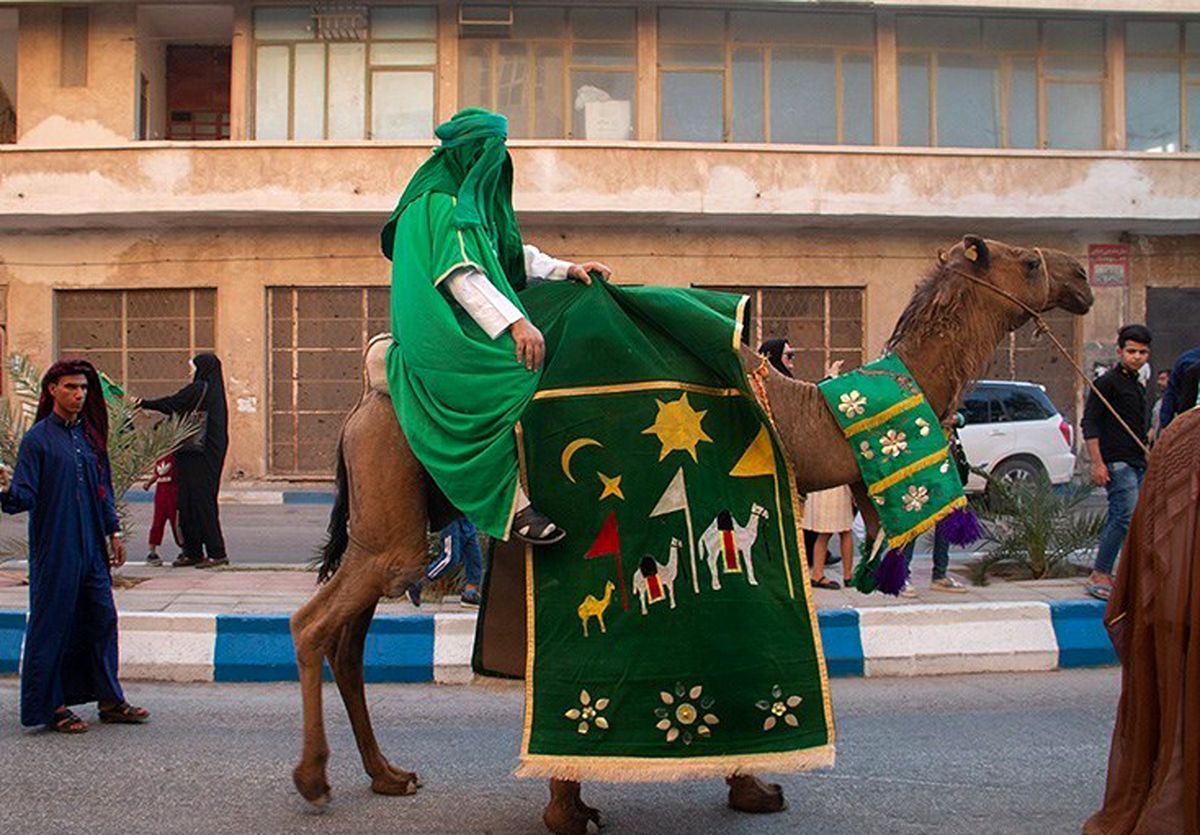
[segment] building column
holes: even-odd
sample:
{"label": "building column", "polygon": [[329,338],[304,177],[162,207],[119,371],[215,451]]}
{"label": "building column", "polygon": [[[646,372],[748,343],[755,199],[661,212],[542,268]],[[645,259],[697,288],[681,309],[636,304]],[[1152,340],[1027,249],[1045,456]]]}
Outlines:
{"label": "building column", "polygon": [[252,112],[249,95],[252,66],[251,54],[253,37],[252,15],[249,3],[243,0],[234,4],[234,18],[231,45],[230,108],[230,138],[235,141],[250,139],[249,119]]}
{"label": "building column", "polygon": [[657,65],[657,6],[640,6],[637,12],[637,42],[636,49],[637,67],[636,94],[637,106],[635,138],[639,141],[654,141],[658,139],[658,88]]}
{"label": "building column", "polygon": [[875,103],[875,144],[883,146],[894,146],[899,144],[899,108],[898,55],[896,43],[896,14],[891,12],[879,12],[876,16],[876,59],[875,76],[876,80]]}

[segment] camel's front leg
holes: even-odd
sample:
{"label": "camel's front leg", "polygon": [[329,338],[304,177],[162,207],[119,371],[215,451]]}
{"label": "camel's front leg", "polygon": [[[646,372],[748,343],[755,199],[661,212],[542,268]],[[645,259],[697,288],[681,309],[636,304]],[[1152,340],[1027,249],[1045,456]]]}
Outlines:
{"label": "camel's front leg", "polygon": [[751,585],[758,585],[754,572],[752,557],[748,549],[744,554],[744,561],[748,582]]}
{"label": "camel's front leg", "polygon": [[602,826],[599,810],[585,804],[580,797],[580,783],[573,781],[550,779],[549,786],[551,798],[544,811],[543,820],[548,829],[557,835],[585,835],[588,831],[589,821],[596,824],[597,829]]}
{"label": "camel's front leg", "polygon": [[323,624],[322,611],[335,583],[320,588],[316,595],[291,617],[291,629],[296,652],[303,707],[304,736],[302,756],[293,773],[294,785],[304,798],[318,807],[326,805],[330,798],[330,787],[327,781],[326,769],[329,753],[323,722],[322,697],[322,667],[324,643],[328,640],[329,629]]}
{"label": "camel's front leg", "polygon": [[334,676],[350,719],[364,768],[372,780],[371,789],[377,793],[389,795],[405,795],[414,793],[421,784],[416,774],[396,768],[389,763],[380,750],[372,728],[365,693],[363,677],[363,656],[366,636],[378,601],[373,601],[343,631],[329,657]]}

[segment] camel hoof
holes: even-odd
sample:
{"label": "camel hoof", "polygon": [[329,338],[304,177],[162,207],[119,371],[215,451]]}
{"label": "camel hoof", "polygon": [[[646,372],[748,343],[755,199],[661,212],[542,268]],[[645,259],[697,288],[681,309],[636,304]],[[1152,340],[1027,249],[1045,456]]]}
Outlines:
{"label": "camel hoof", "polygon": [[305,777],[298,767],[293,774],[294,785],[303,798],[318,809],[323,809],[331,802],[331,788],[323,778],[312,780]]}
{"label": "camel hoof", "polygon": [[737,775],[726,780],[729,787],[728,806],[738,811],[760,814],[781,812],[788,807],[780,785],[765,783],[752,775]]}
{"label": "camel hoof", "polygon": [[389,766],[388,771],[372,779],[371,788],[374,793],[392,796],[404,796],[414,794],[422,784],[416,774],[395,769]]}
{"label": "camel hoof", "polygon": [[556,835],[587,835],[589,822],[594,822],[598,829],[601,825],[598,810],[578,804],[564,805],[552,802],[546,806],[543,816],[543,821],[548,830]]}

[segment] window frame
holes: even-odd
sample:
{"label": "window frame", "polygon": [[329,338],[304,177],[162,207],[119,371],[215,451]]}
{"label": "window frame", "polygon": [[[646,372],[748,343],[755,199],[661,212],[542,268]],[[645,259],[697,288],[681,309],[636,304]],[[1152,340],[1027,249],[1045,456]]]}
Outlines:
{"label": "window frame", "polygon": [[[314,35],[307,39],[259,39],[253,13],[261,8],[278,9],[282,8],[311,9],[311,6],[287,4],[277,5],[256,4],[251,10],[251,38],[250,51],[253,73],[247,86],[251,102],[248,127],[253,139],[258,140],[258,95],[259,49],[264,46],[286,47],[288,52],[287,109],[287,137],[261,140],[264,141],[352,141],[380,139],[388,141],[387,137],[374,137],[372,128],[374,111],[373,81],[376,72],[428,72],[432,83],[432,107],[429,134],[432,138],[440,109],[439,59],[440,53],[441,7],[436,4],[364,4],[368,14],[365,35],[361,40],[325,40]],[[362,44],[364,49],[363,114],[363,136],[330,138],[330,44]],[[319,139],[295,139],[295,122],[296,45],[318,44],[324,46],[323,136]],[[406,8],[431,10],[434,15],[435,30],[432,38],[373,38],[371,34],[371,12],[378,8]],[[377,44],[410,44],[430,42],[433,46],[433,63],[404,65],[376,64],[372,62],[373,46]]]}
{"label": "window frame", "polygon": [[[1141,153],[1163,154],[1192,152],[1200,149],[1191,147],[1189,128],[1188,99],[1190,87],[1200,93],[1200,48],[1190,53],[1187,47],[1187,26],[1198,21],[1181,19],[1165,20],[1142,18],[1134,18],[1125,21],[1124,62],[1121,82],[1125,96],[1129,96],[1128,79],[1129,58],[1174,58],[1177,65],[1177,78],[1179,85],[1179,115],[1178,151],[1134,150]],[[1134,51],[1129,48],[1127,35],[1129,25],[1139,23],[1172,24],[1177,28],[1176,52],[1158,52]],[[1189,73],[1189,58],[1193,59],[1197,68],[1195,76]],[[1129,113],[1126,109],[1126,123],[1125,128],[1127,137]],[[1200,121],[1200,112],[1195,118]],[[1125,146],[1128,150],[1128,139]]]}
{"label": "window frame", "polygon": [[[659,141],[690,141],[664,138],[662,134],[663,78],[665,73],[686,73],[720,75],[722,92],[722,142],[741,142],[733,138],[733,55],[737,49],[759,49],[762,59],[763,139],[758,141],[746,140],[750,144],[819,144],[825,146],[871,147],[879,144],[878,118],[872,118],[870,142],[864,143],[846,143],[845,138],[845,116],[843,63],[847,53],[868,56],[871,62],[872,100],[873,109],[878,109],[879,48],[875,37],[868,46],[848,46],[801,38],[793,41],[734,40],[732,32],[732,15],[747,9],[723,9],[723,38],[720,43],[710,40],[666,40],[656,26],[656,53],[659,57],[655,69],[655,89],[658,102],[657,137]],[[835,70],[834,102],[835,106],[836,141],[831,143],[791,143],[771,139],[771,51],[776,48],[815,48],[833,50]],[[663,47],[677,45],[722,46],[722,67],[665,63],[662,58]],[[829,12],[823,11],[819,14],[842,14],[870,19],[873,33],[877,39],[879,23],[875,13],[852,11]],[[688,11],[687,7],[659,6],[656,10],[656,20],[661,20],[662,11]],[[805,15],[810,10],[789,10],[786,14]]]}
{"label": "window frame", "polygon": [[[1049,85],[1093,86],[1099,92],[1100,108],[1097,130],[1100,140],[1098,150],[1103,148],[1108,102],[1106,87],[1109,81],[1107,54],[1108,31],[1103,32],[1104,41],[1098,52],[1051,49],[1046,48],[1046,25],[1074,19],[1054,16],[1005,15],[995,14],[954,14],[940,11],[935,14],[927,13],[900,14],[898,18],[946,17],[951,16],[979,21],[992,20],[1022,20],[1036,22],[1038,34],[1037,41],[1033,48],[1025,50],[994,48],[981,45],[957,48],[941,47],[907,47],[902,45],[898,33],[896,41],[896,61],[897,79],[895,104],[899,124],[903,125],[904,98],[899,83],[900,70],[905,55],[924,55],[926,59],[929,143],[921,144],[906,144],[901,136],[896,137],[901,147],[958,147],[1000,150],[1057,150],[1048,144],[1049,128],[1047,105]],[[938,144],[938,115],[937,90],[939,54],[972,55],[986,54],[997,56],[1001,80],[1000,136],[1002,140],[998,145],[943,146]],[[1033,59],[1035,68],[1035,88],[1036,139],[1033,149],[1011,145],[1010,133],[1013,61],[1020,58]],[[1067,75],[1056,75],[1046,67],[1048,58],[1081,55],[1099,57],[1100,69],[1097,77],[1084,79]]]}
{"label": "window frame", "polygon": [[[587,140],[574,136],[574,122],[572,73],[577,72],[592,72],[627,73],[632,79],[631,120],[631,138],[636,138],[636,118],[638,103],[638,39],[636,6],[619,6],[612,9],[632,12],[634,16],[634,32],[631,40],[627,42],[608,38],[592,38],[576,37],[570,14],[577,9],[592,11],[595,6],[571,6],[539,5],[524,7],[556,10],[562,14],[564,36],[560,37],[490,37],[486,34],[473,35],[460,33],[457,42],[458,95],[460,103],[469,98],[463,94],[466,81],[464,51],[468,43],[483,44],[487,46],[488,86],[484,107],[498,113],[499,77],[497,70],[501,45],[519,43],[525,45],[525,59],[528,66],[534,67],[539,47],[560,46],[563,136],[537,136],[539,110],[536,100],[537,84],[527,84],[522,99],[530,121],[528,137],[509,136],[513,138]],[[627,45],[631,47],[631,64],[594,64],[573,62],[575,43],[602,45]]]}

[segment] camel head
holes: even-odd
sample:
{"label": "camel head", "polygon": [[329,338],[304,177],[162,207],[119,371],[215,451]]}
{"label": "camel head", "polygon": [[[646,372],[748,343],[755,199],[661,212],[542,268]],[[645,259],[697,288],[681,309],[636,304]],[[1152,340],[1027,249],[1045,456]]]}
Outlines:
{"label": "camel head", "polygon": [[[1093,295],[1087,282],[1087,271],[1075,258],[1059,250],[1020,247],[968,234],[950,250],[939,252],[940,273],[946,278],[967,276],[1002,290],[1039,313],[1059,308],[1078,315],[1086,313],[1093,303]],[[1030,318],[1022,308],[1007,302],[1013,309],[1014,320],[1009,326],[1014,330]]]}

